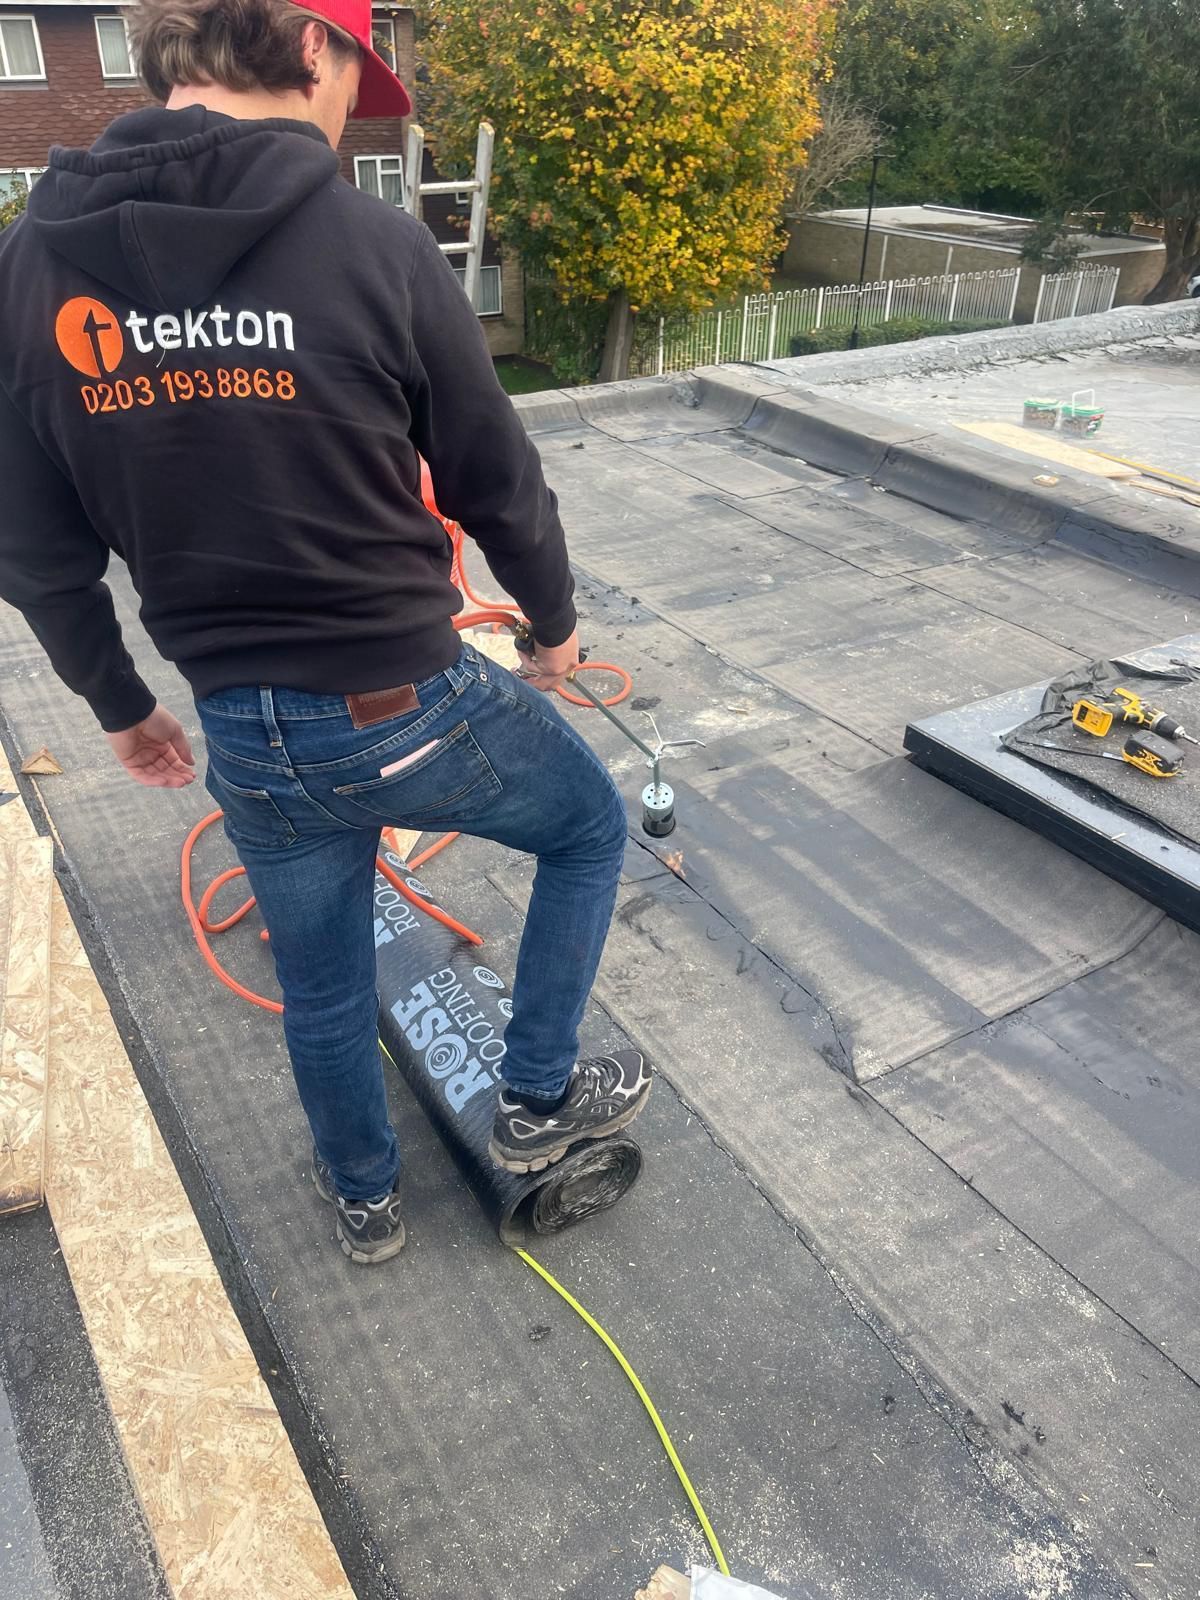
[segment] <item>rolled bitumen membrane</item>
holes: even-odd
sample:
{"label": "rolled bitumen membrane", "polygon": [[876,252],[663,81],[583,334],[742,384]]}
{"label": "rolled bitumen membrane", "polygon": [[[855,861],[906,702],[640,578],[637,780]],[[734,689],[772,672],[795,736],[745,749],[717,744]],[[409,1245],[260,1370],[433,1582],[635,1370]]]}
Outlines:
{"label": "rolled bitumen membrane", "polygon": [[[380,1036],[387,1052],[460,1169],[470,1189],[506,1245],[520,1244],[532,1234],[556,1233],[614,1205],[634,1184],[643,1165],[640,1147],[631,1139],[620,1135],[577,1146],[545,1170],[520,1176],[497,1167],[488,1152],[504,1046],[503,1033],[511,1012],[511,992],[502,977],[478,959],[476,950],[447,928],[416,910],[379,872],[375,884],[375,927]],[[427,899],[431,896],[416,877],[405,876],[410,888]],[[391,857],[395,869],[402,872],[403,864]]]}

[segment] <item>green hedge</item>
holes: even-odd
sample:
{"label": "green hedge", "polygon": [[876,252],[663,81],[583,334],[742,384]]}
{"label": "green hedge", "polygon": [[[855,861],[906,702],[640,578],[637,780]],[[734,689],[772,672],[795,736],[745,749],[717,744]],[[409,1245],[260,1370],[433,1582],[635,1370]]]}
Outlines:
{"label": "green hedge", "polygon": [[558,384],[581,385],[595,381],[599,373],[607,325],[607,308],[604,303],[568,302],[561,297],[553,283],[528,273],[525,282],[525,355],[550,367]]}
{"label": "green hedge", "polygon": [[[960,321],[946,322],[935,319],[910,316],[892,319],[883,323],[860,327],[858,347],[870,347],[914,340],[930,336],[968,333],[1006,325],[996,321]],[[848,327],[828,327],[794,335],[790,345],[790,355],[797,356],[845,350],[849,347],[850,331]]]}

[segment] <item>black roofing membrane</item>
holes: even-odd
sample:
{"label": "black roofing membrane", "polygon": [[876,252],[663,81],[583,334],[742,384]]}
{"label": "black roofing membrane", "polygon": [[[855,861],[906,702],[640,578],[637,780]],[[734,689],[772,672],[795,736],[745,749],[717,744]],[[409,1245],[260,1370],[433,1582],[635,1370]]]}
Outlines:
{"label": "black roofing membrane", "polygon": [[[1152,1226],[1153,1161],[1172,1162],[1182,1196],[1190,1180],[1173,1131],[1122,1101],[1123,1135],[1152,1153],[1125,1203],[1144,1244],[1124,1321],[1071,1275],[1092,1273],[1114,1297],[1121,1249],[1087,1252],[1082,1232],[1021,1196],[996,1144],[1008,1124],[1000,1090],[929,1112],[916,1095],[923,1068],[975,1048],[993,1072],[990,1030],[1063,996],[1071,1049],[1085,1063],[1111,1049],[1111,1026],[1083,998],[1164,926],[1156,907],[1023,828],[896,758],[908,718],[1050,677],[1069,663],[1133,643],[1114,606],[1090,611],[1070,643],[925,581],[927,560],[955,574],[1020,557],[1023,541],[889,498],[813,480],[726,437],[719,458],[664,446],[659,426],[651,455],[591,428],[561,428],[542,439],[581,575],[585,644],[625,665],[665,736],[707,740],[674,763],[682,879],[636,836],[586,1045],[648,1040],[665,1074],[636,1130],[646,1168],[622,1204],[535,1252],[622,1343],[674,1434],[737,1574],[779,1592],[865,1600],[954,1595],[1097,1597],[1153,1587],[1196,1571],[1195,1472],[1175,1431],[1196,1426],[1173,1353],[1186,1332],[1182,1229]],[[202,1167],[236,1247],[226,1265],[259,1304],[308,1418],[293,1431],[322,1503],[350,1506],[337,1534],[360,1595],[627,1598],[659,1561],[704,1560],[704,1541],[635,1395],[596,1339],[496,1237],[400,1081],[391,1084],[406,1160],[410,1247],[393,1266],[366,1273],[343,1260],[305,1175],[307,1144],[276,1022],[218,987],[195,953],[177,898],[178,848],[207,797],[139,790],[114,765],[87,712],[56,684],[18,618],[0,614],[1,697],[21,750],[47,743],[67,770],[41,787],[147,1051],[181,1118],[176,1160]],[[483,928],[496,971],[510,971],[520,929],[520,862],[465,841],[429,866],[428,883],[456,915]],[[131,648],[156,690],[195,728],[182,684],[153,658],[118,579]],[[573,710],[635,802],[643,770],[615,731]],[[271,981],[251,925],[222,940],[223,960],[255,987]],[[1100,1095],[1086,1136],[1099,1186],[1107,1139]],[[1182,629],[1187,599],[1163,594],[1156,639]],[[1179,969],[1165,977],[1181,1022],[1200,1011]],[[1162,1040],[1163,1069],[1191,1095],[1177,1042]],[[229,865],[224,841],[208,835],[197,875]],[[980,1139],[996,1199],[968,1188]],[[1116,1420],[1101,1401],[1130,1384],[1141,1398]],[[1001,1214],[1010,1199],[1022,1229],[1047,1231],[1043,1252]],[[1070,555],[1096,593],[1105,571]]]}

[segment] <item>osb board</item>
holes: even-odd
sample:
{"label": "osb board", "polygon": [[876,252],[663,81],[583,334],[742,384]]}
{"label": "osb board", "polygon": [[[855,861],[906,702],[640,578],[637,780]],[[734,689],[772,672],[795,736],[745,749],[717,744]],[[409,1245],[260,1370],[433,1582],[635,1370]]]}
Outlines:
{"label": "osb board", "polygon": [[[0,873],[4,879],[0,895],[0,1052],[0,1214],[30,1209],[42,1203],[45,1159],[50,963],[50,898],[53,881],[53,842],[30,833],[26,838],[0,838]],[[13,801],[5,809],[20,808],[20,801]]]}
{"label": "osb board", "polygon": [[[49,910],[49,1021],[46,1195],[130,1472],[176,1600],[354,1600],[354,1595],[231,1305],[137,1080],[60,891],[51,879]],[[22,803],[0,804],[0,843],[37,837]],[[16,789],[0,753],[0,793]]]}
{"label": "osb board", "polygon": [[519,664],[520,658],[510,633],[506,632],[492,633],[489,628],[464,630],[462,637],[479,652],[507,668],[511,669]]}
{"label": "osb board", "polygon": [[239,1600],[249,1593],[264,1600],[351,1600],[353,1594],[217,1273],[57,887],[52,907],[49,1147],[47,1190],[54,1221],[128,1462],[169,1580],[179,1600]]}
{"label": "osb board", "polygon": [[963,421],[955,424],[961,429],[1046,461],[1054,461],[1075,470],[1116,480],[1127,480],[1138,475],[1135,468],[1068,443],[1051,432],[1025,428],[1007,422]]}

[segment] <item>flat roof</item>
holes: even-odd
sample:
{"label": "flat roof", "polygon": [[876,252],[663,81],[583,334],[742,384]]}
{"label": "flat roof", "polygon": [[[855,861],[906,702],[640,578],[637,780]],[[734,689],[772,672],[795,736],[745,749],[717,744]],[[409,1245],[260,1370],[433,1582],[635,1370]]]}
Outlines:
{"label": "flat roof", "polygon": [[[1018,251],[1034,223],[1031,219],[935,205],[876,206],[871,215],[871,230],[928,237],[947,243],[971,243],[1001,250]],[[1071,236],[1088,253],[1110,254],[1165,249],[1160,240],[1121,234],[1094,234],[1078,231]],[[834,223],[857,228],[865,227],[867,207],[851,207],[813,213],[809,220]]]}
{"label": "flat roof", "polygon": [[[1048,1572],[1061,1600],[1150,1592],[1140,1565],[1153,1546],[1153,1585],[1185,1589],[1200,1566],[1200,1355],[1195,1165],[1181,1131],[1199,1116],[1197,941],[1134,893],[910,764],[901,746],[906,722],[1188,630],[1197,610],[1199,541],[1173,515],[1169,574],[1128,550],[1155,527],[1106,482],[1039,474],[945,435],[929,417],[889,416],[804,387],[795,372],[720,370],[531,396],[519,406],[558,493],[578,581],[585,644],[632,672],[631,723],[699,741],[669,758],[679,828],[662,842],[637,829],[643,760],[601,717],[565,707],[630,799],[633,822],[617,913],[582,1039],[587,1052],[635,1040],[661,1074],[643,1123],[644,1177],[620,1207],[533,1250],[622,1343],[678,1440],[737,1574],[789,1595],[858,1596],[968,1593],[983,1600],[1036,1591]],[[192,789],[167,797],[128,782],[82,704],[60,687],[16,614],[0,606],[4,714],[20,750],[48,744],[68,769],[40,789],[153,1075],[179,1117],[173,1150],[215,1197],[231,1236],[226,1267],[269,1329],[318,1495],[349,1499],[374,1571],[408,1593],[631,1595],[659,1561],[704,1560],[703,1543],[633,1395],[587,1330],[494,1237],[406,1089],[389,1085],[407,1164],[405,1259],[366,1278],[333,1248],[319,1202],[303,1188],[308,1146],[277,1022],[221,990],[198,958],[177,901],[179,841],[212,802]],[[436,899],[485,933],[489,961],[512,972],[533,863],[466,839],[428,869]],[[119,569],[113,580],[130,648],[162,697],[197,731],[182,681],[154,657]],[[221,959],[255,988],[271,983],[269,956],[250,921],[222,941]],[[212,832],[196,871],[216,872],[233,858]]]}

